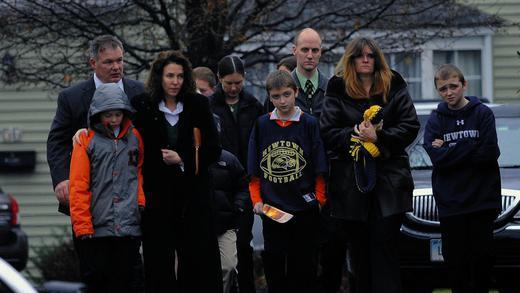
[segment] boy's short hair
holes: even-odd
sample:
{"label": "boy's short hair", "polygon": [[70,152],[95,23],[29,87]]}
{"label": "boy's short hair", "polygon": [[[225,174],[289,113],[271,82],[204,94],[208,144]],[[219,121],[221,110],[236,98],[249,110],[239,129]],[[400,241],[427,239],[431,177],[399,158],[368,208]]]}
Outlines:
{"label": "boy's short hair", "polygon": [[193,75],[194,79],[204,80],[204,81],[208,82],[209,86],[213,88],[216,84],[216,80],[215,76],[213,72],[210,68],[206,67],[197,67],[193,69]]}
{"label": "boy's short hair", "polygon": [[282,70],[277,70],[272,72],[268,75],[268,76],[266,80],[266,89],[268,94],[268,96],[271,89],[278,88],[287,87],[291,88],[296,91],[297,90],[297,86],[291,75],[287,72]]}
{"label": "boy's short hair", "polygon": [[444,64],[440,66],[439,67],[436,72],[434,78],[434,83],[435,89],[437,86],[436,84],[437,80],[446,80],[455,77],[457,77],[462,84],[466,84],[465,78],[461,70],[456,66],[452,64]]}

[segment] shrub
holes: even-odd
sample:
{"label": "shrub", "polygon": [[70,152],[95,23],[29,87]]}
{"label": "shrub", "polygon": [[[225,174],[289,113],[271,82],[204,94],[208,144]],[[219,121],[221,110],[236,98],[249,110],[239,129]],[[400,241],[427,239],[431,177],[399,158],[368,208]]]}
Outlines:
{"label": "shrub", "polygon": [[34,248],[35,255],[32,259],[32,261],[41,274],[41,283],[46,281],[55,280],[76,282],[80,281],[79,262],[71,239],[69,231],[61,234],[56,233],[53,238],[57,241],[49,241],[43,245]]}

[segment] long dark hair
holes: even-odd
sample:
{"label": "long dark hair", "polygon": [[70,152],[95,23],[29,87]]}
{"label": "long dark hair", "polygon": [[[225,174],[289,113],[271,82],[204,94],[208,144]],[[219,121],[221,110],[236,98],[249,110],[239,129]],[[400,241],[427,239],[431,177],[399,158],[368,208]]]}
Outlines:
{"label": "long dark hair", "polygon": [[151,67],[145,86],[147,91],[150,95],[152,102],[158,103],[165,98],[164,90],[162,86],[162,79],[164,67],[170,64],[177,64],[182,66],[184,75],[183,84],[179,93],[176,98],[177,102],[182,102],[186,94],[196,92],[195,88],[195,83],[192,74],[192,67],[190,62],[180,51],[174,50],[172,51],[166,51],[160,52],[154,61],[152,62]]}
{"label": "long dark hair", "polygon": [[218,77],[221,78],[225,77],[227,75],[235,73],[239,73],[240,75],[245,76],[245,74],[244,65],[242,61],[238,56],[228,55],[227,55],[220,60],[218,64]]}

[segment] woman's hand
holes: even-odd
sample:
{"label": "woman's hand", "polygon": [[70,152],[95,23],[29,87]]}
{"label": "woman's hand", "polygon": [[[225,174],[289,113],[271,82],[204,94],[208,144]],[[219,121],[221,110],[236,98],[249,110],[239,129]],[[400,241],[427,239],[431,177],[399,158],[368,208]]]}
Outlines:
{"label": "woman's hand", "polygon": [[73,141],[73,145],[77,144],[81,145],[80,138],[81,134],[84,133],[87,135],[88,135],[88,130],[86,128],[82,128],[78,130],[77,131],[73,137],[72,140]]}
{"label": "woman's hand", "polygon": [[168,165],[178,165],[183,163],[182,159],[177,152],[167,149],[161,149],[164,163]]}
{"label": "woman's hand", "polygon": [[[358,134],[357,132],[358,137],[362,140],[362,141],[375,143],[377,140],[376,126],[375,126],[369,121],[364,121],[357,125]],[[356,132],[356,127],[354,129]]]}

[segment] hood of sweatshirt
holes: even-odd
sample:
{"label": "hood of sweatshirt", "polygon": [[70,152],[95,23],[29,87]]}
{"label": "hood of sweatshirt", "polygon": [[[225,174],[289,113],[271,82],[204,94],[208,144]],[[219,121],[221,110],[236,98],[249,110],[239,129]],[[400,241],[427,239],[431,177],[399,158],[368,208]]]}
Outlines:
{"label": "hood of sweatshirt", "polygon": [[438,106],[436,110],[439,114],[446,116],[459,117],[463,117],[469,114],[476,107],[482,103],[477,97],[471,96],[466,96],[468,97],[463,97],[465,98],[470,102],[463,107],[463,108],[455,110],[453,110],[449,108],[447,103],[446,102],[442,102],[438,104]]}
{"label": "hood of sweatshirt", "polygon": [[101,112],[113,110],[122,110],[127,118],[128,117],[135,112],[131,105],[127,96],[123,90],[115,83],[106,83],[108,84],[103,84],[98,87],[95,92],[91,102],[88,114],[88,126],[92,127],[99,122],[99,117],[98,117]]}

